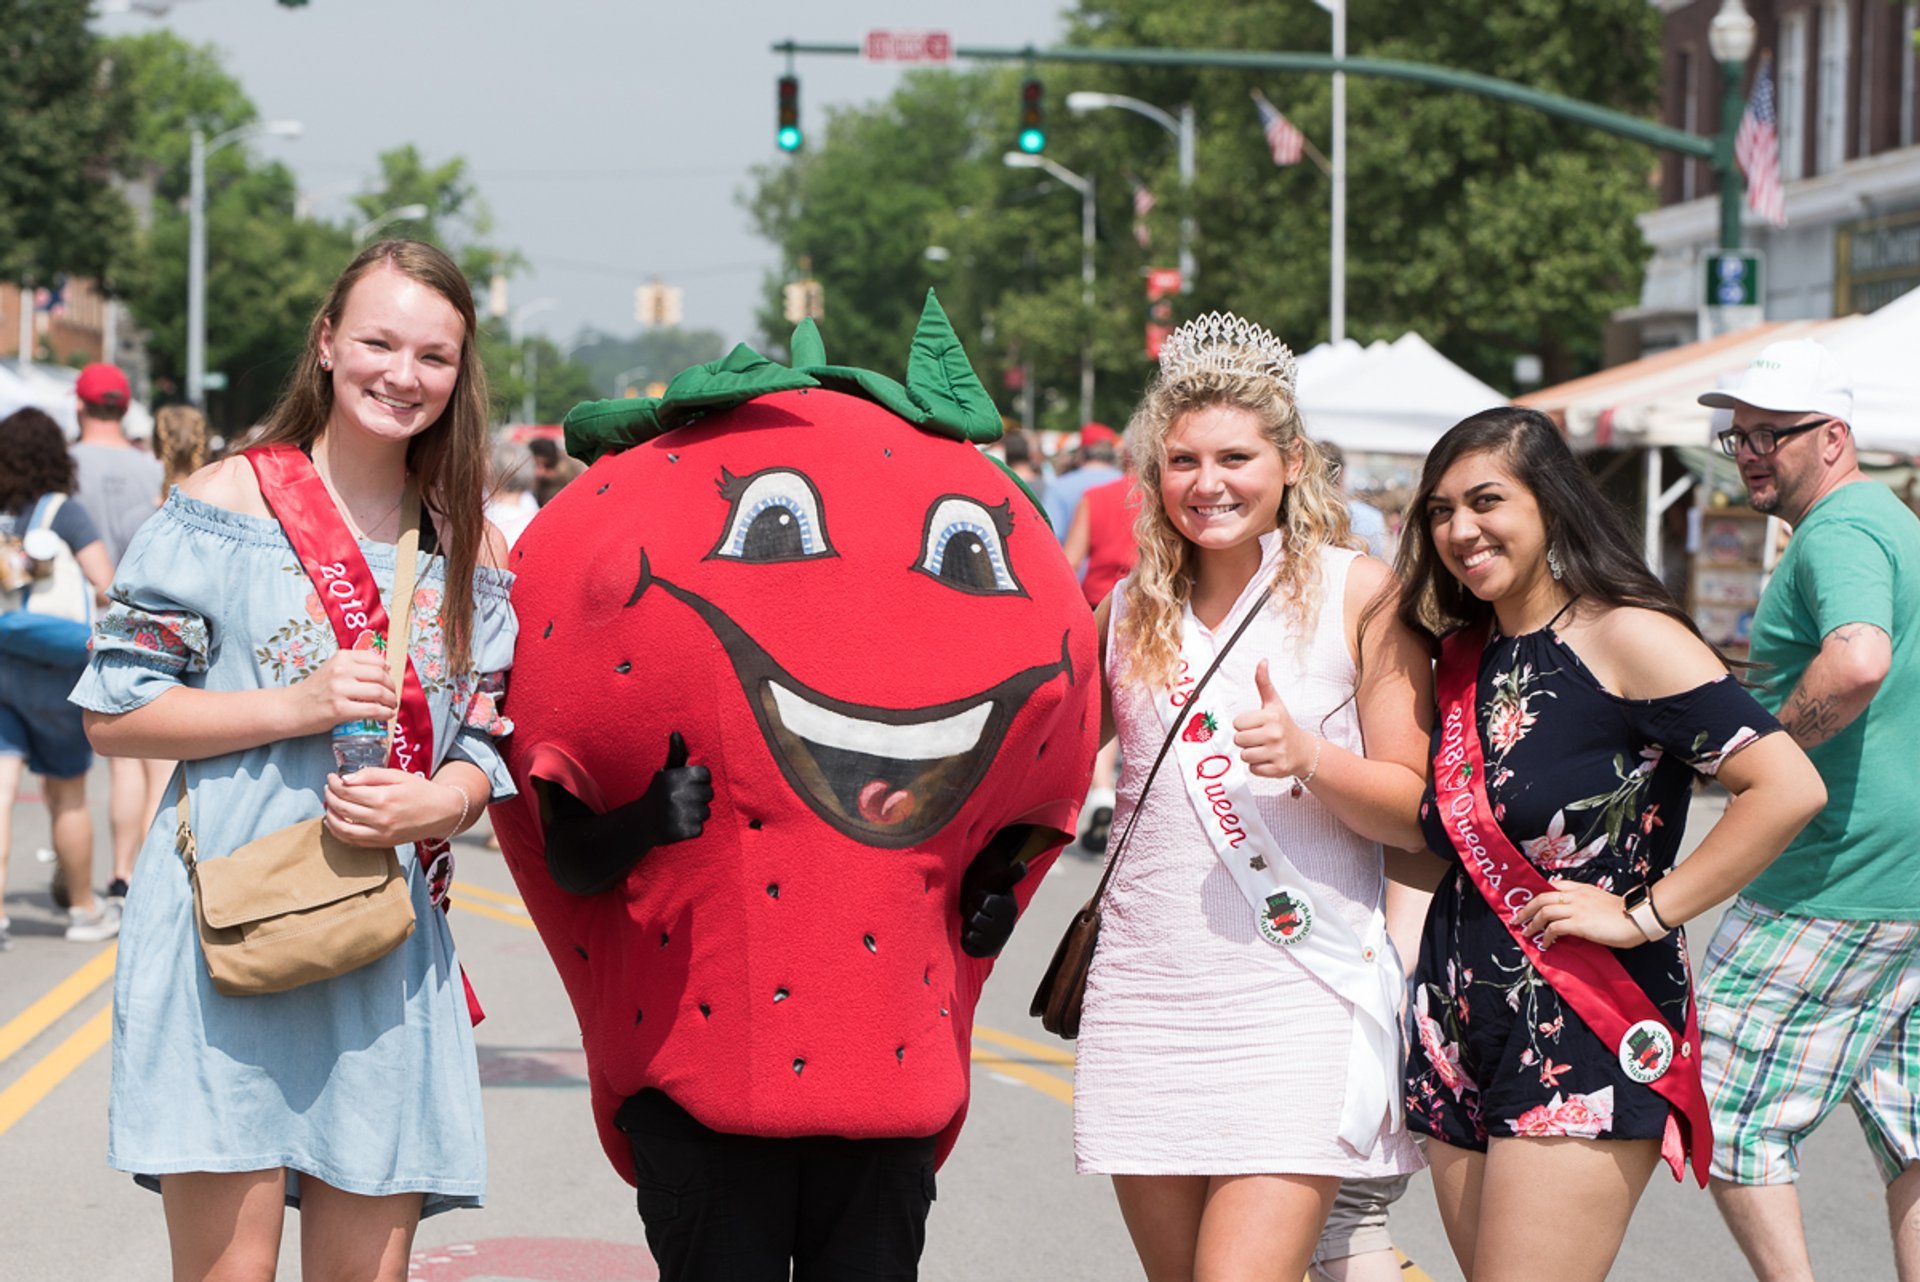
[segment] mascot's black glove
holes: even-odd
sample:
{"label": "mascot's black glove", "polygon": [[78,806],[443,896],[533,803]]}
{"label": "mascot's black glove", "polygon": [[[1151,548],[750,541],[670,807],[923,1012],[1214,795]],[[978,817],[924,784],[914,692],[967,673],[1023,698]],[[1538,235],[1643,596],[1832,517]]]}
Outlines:
{"label": "mascot's black glove", "polygon": [[699,837],[709,816],[713,794],[709,768],[687,765],[688,751],[680,732],[672,732],[665,764],[655,773],[647,790],[637,799],[599,815],[557,783],[542,781],[546,805],[546,857],[550,874],[562,889],[580,895],[596,894],[620,883],[652,848]]}
{"label": "mascot's black glove", "polygon": [[1022,826],[1002,830],[970,864],[963,878],[959,906],[962,950],[974,958],[997,957],[1009,939],[1018,919],[1018,905],[1012,890],[1026,874],[1028,865],[1017,857],[1026,844],[1030,829]]}

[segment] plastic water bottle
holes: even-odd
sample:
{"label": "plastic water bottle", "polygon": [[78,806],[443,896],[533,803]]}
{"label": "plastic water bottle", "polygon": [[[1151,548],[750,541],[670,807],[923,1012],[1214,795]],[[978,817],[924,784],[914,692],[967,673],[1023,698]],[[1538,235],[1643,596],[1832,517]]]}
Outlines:
{"label": "plastic water bottle", "polygon": [[380,722],[372,720],[357,720],[338,725],[332,730],[331,743],[339,773],[344,776],[364,767],[385,765],[388,754],[385,728]]}

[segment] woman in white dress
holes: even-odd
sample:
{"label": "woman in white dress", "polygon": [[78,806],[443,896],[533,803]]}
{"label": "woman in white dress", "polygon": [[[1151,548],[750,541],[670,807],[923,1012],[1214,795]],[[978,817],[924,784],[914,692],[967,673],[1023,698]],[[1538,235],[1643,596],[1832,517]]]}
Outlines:
{"label": "woman in white dress", "polygon": [[[1405,980],[1382,927],[1383,843],[1415,847],[1433,698],[1427,654],[1392,616],[1393,580],[1387,565],[1358,553],[1338,491],[1295,406],[1293,354],[1263,328],[1215,314],[1175,332],[1128,431],[1140,475],[1139,566],[1098,609],[1107,689],[1106,734],[1118,733],[1125,763],[1112,833],[1127,834],[1147,775],[1170,729],[1180,726],[1112,879],[1084,1005],[1076,1074],[1076,1157],[1080,1171],[1112,1175],[1122,1213],[1151,1282],[1213,1277],[1301,1279],[1341,1179],[1399,1175],[1421,1165],[1399,1117],[1399,1001]],[[1255,616],[1197,699],[1188,694],[1249,614]]]}

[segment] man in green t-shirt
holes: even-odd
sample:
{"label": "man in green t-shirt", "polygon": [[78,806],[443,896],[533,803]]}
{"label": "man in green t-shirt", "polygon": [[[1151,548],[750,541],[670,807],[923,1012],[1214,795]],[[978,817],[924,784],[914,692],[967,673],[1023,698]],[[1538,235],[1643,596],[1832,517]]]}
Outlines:
{"label": "man in green t-shirt", "polygon": [[1821,772],[1829,804],[1732,905],[1709,947],[1699,996],[1704,1083],[1714,1110],[1713,1188],[1717,1204],[1759,1278],[1812,1278],[1795,1186],[1798,1144],[1845,1095],[1853,1105],[1885,1181],[1900,1277],[1920,1279],[1920,857],[1912,833],[1913,745],[1920,740],[1920,518],[1859,469],[1851,428],[1852,384],[1831,354],[1814,341],[1793,339],[1764,349],[1737,388],[1700,396],[1701,403],[1732,410],[1732,425],[1717,438],[1738,467],[1754,508],[1792,525],[1794,534],[1763,595],[1753,624],[1749,681]]}

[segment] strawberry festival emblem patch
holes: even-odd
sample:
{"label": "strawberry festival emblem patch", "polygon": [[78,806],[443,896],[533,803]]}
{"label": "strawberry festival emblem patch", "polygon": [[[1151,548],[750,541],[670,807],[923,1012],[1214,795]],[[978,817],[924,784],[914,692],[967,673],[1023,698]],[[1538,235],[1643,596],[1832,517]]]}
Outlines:
{"label": "strawberry festival emblem patch", "polygon": [[1661,1021],[1648,1019],[1634,1024],[1626,1031],[1619,1048],[1619,1061],[1624,1072],[1637,1083],[1646,1084],[1656,1081],[1666,1073],[1673,1059],[1674,1047],[1672,1032]]}
{"label": "strawberry festival emblem patch", "polygon": [[1288,946],[1302,941],[1310,934],[1313,924],[1313,911],[1307,898],[1295,889],[1283,887],[1268,897],[1264,908],[1257,918],[1258,929],[1264,938],[1277,945]]}
{"label": "strawberry festival emblem patch", "polygon": [[1203,711],[1194,714],[1182,731],[1182,740],[1191,743],[1205,743],[1212,739],[1218,729],[1217,718],[1210,712]]}

